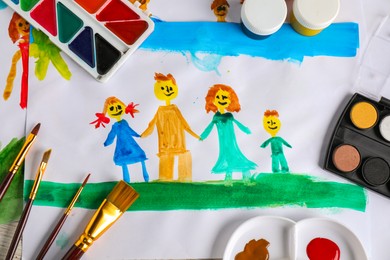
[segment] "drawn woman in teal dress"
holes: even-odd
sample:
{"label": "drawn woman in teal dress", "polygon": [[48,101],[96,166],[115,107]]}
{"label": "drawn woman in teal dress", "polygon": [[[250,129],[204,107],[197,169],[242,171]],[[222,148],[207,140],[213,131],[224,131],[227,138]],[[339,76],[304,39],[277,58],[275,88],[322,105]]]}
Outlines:
{"label": "drawn woman in teal dress", "polygon": [[213,111],[215,114],[211,123],[206,128],[201,135],[201,140],[205,140],[209,135],[215,125],[217,129],[219,140],[219,156],[217,161],[212,170],[213,173],[226,173],[225,181],[232,181],[232,172],[241,172],[245,181],[250,180],[250,170],[257,168],[256,164],[245,157],[238,146],[234,130],[234,123],[242,131],[247,134],[250,134],[250,130],[234,118],[232,113],[229,112],[236,112],[240,111],[240,105],[237,95],[231,87],[221,84],[216,84],[211,87],[208,92],[206,98],[206,113]]}

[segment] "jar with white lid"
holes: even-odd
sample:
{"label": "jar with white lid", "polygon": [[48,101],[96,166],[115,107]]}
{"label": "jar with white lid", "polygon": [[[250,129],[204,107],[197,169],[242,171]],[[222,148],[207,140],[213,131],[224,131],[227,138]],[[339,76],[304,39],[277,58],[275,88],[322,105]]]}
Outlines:
{"label": "jar with white lid", "polygon": [[291,26],[299,33],[306,36],[311,36],[315,35],[319,33],[326,28],[334,21],[337,16],[339,12],[340,4],[340,0],[294,0],[293,5],[291,19]]}

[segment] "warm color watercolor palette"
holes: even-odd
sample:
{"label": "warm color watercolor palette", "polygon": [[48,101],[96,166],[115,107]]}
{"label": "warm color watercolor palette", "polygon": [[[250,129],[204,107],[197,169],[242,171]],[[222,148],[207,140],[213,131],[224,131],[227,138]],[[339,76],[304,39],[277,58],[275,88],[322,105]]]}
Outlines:
{"label": "warm color watercolor palette", "polygon": [[378,102],[356,93],[351,98],[339,118],[329,145],[324,168],[336,174],[390,198],[390,100],[383,98]]}
{"label": "warm color watercolor palette", "polygon": [[[363,246],[357,236],[349,229],[340,223],[328,218],[309,218],[296,222],[288,218],[273,216],[259,216],[248,220],[239,226],[233,233],[228,242],[224,253],[223,260],[239,260],[254,259],[253,257],[242,257],[244,252],[252,249],[258,258],[254,258],[256,259],[304,260],[302,259],[317,260],[368,260]],[[254,245],[255,243],[260,244],[257,248],[250,248],[250,244]],[[262,255],[267,255],[264,258],[258,257]],[[261,241],[264,247],[261,249]],[[266,250],[266,254],[262,253]]]}
{"label": "warm color watercolor palette", "polygon": [[35,27],[43,31],[50,39],[54,43],[59,47],[94,77],[100,81],[106,81],[125,61],[151,33],[154,28],[154,24],[148,15],[128,1],[116,0],[77,0],[73,1],[67,0],[3,0],[7,4],[27,20]]}

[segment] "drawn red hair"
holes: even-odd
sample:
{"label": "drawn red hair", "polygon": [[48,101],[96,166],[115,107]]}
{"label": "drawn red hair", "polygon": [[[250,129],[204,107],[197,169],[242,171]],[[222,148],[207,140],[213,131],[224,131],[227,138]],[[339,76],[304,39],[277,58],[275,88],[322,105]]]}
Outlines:
{"label": "drawn red hair", "polygon": [[214,0],[211,5],[211,10],[212,10],[219,6],[226,5],[226,6],[230,7],[228,2],[225,0]]}
{"label": "drawn red hair", "polygon": [[170,73],[165,76],[164,74],[160,73],[155,73],[154,79],[157,81],[172,81],[173,84],[176,85],[176,81],[174,77]]}
{"label": "drawn red hair", "polygon": [[207,113],[211,111],[215,112],[214,113],[218,111],[218,109],[214,103],[215,98],[216,94],[220,89],[229,93],[231,103],[229,105],[226,109],[227,111],[232,112],[239,112],[241,108],[240,105],[239,100],[234,90],[229,86],[222,84],[216,84],[211,87],[210,88],[205,99],[206,99],[206,103],[205,108]]}
{"label": "drawn red hair", "polygon": [[25,20],[17,13],[15,11],[11,19],[9,24],[8,31],[9,36],[13,43],[17,42],[21,37],[17,29],[18,25],[17,24],[17,20],[21,19]]}
{"label": "drawn red hair", "polygon": [[279,115],[277,111],[275,110],[266,110],[264,114],[265,118],[266,117],[272,116],[279,117]]}

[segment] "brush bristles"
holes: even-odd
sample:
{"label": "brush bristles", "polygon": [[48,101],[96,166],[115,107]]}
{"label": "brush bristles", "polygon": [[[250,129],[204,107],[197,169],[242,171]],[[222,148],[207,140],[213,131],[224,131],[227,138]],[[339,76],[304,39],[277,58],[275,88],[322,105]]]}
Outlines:
{"label": "brush bristles", "polygon": [[32,129],[31,134],[37,135],[39,131],[40,127],[41,124],[39,123]]}
{"label": "brush bristles", "polygon": [[109,201],[117,207],[123,212],[127,210],[134,202],[139,196],[139,194],[128,184],[125,181],[121,180],[116,185],[107,197],[108,202]]}
{"label": "brush bristles", "polygon": [[47,163],[50,157],[51,151],[51,149],[50,149],[46,151],[43,156],[42,161],[43,163]]}

